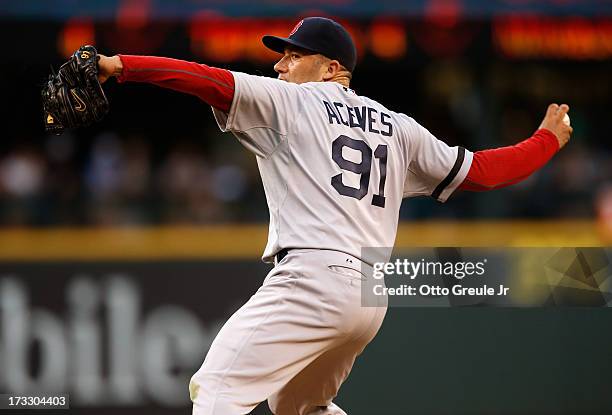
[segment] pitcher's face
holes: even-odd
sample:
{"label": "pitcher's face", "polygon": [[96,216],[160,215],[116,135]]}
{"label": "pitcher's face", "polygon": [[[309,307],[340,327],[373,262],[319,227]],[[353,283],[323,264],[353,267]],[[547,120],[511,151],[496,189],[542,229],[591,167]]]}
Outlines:
{"label": "pitcher's face", "polygon": [[328,69],[325,60],[321,55],[297,48],[287,47],[282,57],[274,66],[274,70],[279,74],[278,79],[298,84],[309,82],[317,82],[324,81],[324,76]]}

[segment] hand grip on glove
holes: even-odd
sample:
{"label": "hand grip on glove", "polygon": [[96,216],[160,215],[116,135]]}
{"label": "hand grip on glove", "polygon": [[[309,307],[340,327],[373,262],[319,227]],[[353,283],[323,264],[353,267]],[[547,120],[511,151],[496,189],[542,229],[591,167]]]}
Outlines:
{"label": "hand grip on glove", "polygon": [[41,93],[44,115],[45,130],[49,133],[59,135],[67,128],[76,128],[86,126],[102,119],[109,112],[109,104],[98,78],[98,68],[97,64],[98,58],[96,48],[90,45],[85,45],[78,49],[67,62],[62,65],[56,74],[51,74]]}

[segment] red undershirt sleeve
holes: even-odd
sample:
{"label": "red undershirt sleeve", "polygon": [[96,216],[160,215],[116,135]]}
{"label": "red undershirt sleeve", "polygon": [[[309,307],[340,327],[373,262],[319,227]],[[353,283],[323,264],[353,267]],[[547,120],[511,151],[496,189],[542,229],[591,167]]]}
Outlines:
{"label": "red undershirt sleeve", "polygon": [[123,65],[122,74],[117,78],[119,82],[145,82],[197,96],[211,106],[225,112],[229,112],[234,95],[235,84],[233,75],[230,71],[212,67],[202,64],[169,58],[149,56],[119,55]]}
{"label": "red undershirt sleeve", "polygon": [[558,140],[552,132],[546,129],[538,129],[533,136],[515,145],[494,149],[479,151],[474,153],[473,161],[464,182],[458,188],[470,191],[485,191],[505,187],[523,180],[542,167],[550,160],[559,149]]}

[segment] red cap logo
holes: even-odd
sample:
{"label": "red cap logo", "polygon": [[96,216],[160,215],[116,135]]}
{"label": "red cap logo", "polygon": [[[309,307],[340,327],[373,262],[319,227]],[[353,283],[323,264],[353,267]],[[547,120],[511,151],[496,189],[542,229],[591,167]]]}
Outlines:
{"label": "red cap logo", "polygon": [[297,32],[297,31],[301,26],[303,24],[303,20],[302,20],[298,22],[292,30],[289,35],[289,37],[293,35],[293,34]]}

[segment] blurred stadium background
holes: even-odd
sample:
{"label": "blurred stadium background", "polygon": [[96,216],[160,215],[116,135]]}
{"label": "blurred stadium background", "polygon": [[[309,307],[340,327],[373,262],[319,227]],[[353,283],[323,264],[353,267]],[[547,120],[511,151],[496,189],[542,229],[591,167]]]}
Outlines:
{"label": "blurred stadium background", "polygon": [[[258,260],[265,243],[268,215],[255,160],[230,136],[219,133],[209,108],[195,98],[143,84],[105,84],[112,108],[106,120],[92,127],[56,136],[44,135],[39,94],[51,66],[56,68],[83,43],[95,44],[101,53],[164,55],[272,77],[275,56],[260,45],[263,33],[286,35],[301,16],[316,15],[332,16],[347,26],[357,41],[360,57],[352,88],[418,120],[440,139],[475,150],[514,144],[535,131],[549,102],[569,103],[574,133],[571,143],[542,170],[519,185],[489,193],[459,193],[442,205],[424,197],[403,203],[398,246],[610,246],[612,231],[612,2],[604,0],[338,0],[316,1],[95,0],[0,1],[1,86],[0,195],[0,392],[68,391],[76,414],[188,414],[187,379],[200,364],[219,325],[259,286],[269,267]],[[342,390],[338,402],[353,414],[612,414],[612,340],[610,311],[594,309],[392,309],[381,331]]]}

